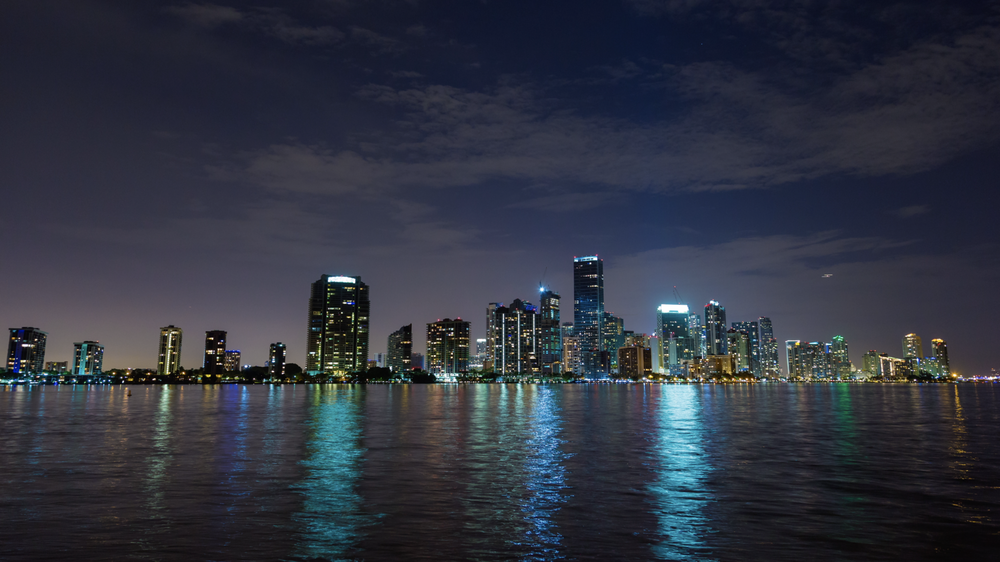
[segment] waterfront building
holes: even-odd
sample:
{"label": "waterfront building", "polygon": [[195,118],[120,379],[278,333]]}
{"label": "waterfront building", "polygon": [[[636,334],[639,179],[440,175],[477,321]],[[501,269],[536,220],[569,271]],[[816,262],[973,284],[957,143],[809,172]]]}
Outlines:
{"label": "waterfront building", "polygon": [[46,361],[45,364],[44,371],[47,373],[53,373],[55,374],[67,372],[69,371],[69,361]]}
{"label": "waterfront building", "polygon": [[903,358],[908,359],[914,358],[918,359],[923,357],[922,341],[918,335],[912,333],[904,336],[902,342],[903,354]]}
{"label": "waterfront building", "polygon": [[645,379],[652,374],[652,356],[650,348],[640,345],[632,345],[619,348],[617,352],[617,364],[619,368],[619,377],[635,380]]}
{"label": "waterfront building", "polygon": [[688,320],[689,330],[689,334],[693,341],[695,357],[704,357],[708,355],[706,343],[705,328],[701,316],[695,312],[690,312]]}
{"label": "waterfront building", "polygon": [[879,369],[879,353],[875,350],[870,350],[864,354],[862,358],[862,370],[866,375],[868,377],[874,377],[878,375]]}
{"label": "waterfront building", "polygon": [[536,307],[530,303],[515,299],[510,306],[505,306],[501,303],[491,303],[488,307],[488,331],[487,340],[493,342],[493,347],[487,350],[489,363],[493,372],[502,375],[507,375],[520,373],[531,374],[538,372],[538,351],[539,317]]}
{"label": "waterfront building", "polygon": [[469,359],[470,323],[457,318],[453,320],[448,318],[427,324],[427,372],[435,374],[454,374],[468,372],[469,368]]}
{"label": "waterfront building", "polygon": [[602,325],[604,318],[604,284],[603,261],[597,256],[574,257],[574,334],[581,351],[581,364],[582,374],[588,377],[595,377],[606,373],[602,360],[602,353],[604,349],[602,334]]}
{"label": "waterfront building", "polygon": [[309,324],[307,340],[306,372],[312,376],[324,373],[342,375],[366,369],[368,360],[370,308],[369,287],[356,277],[323,275],[319,280],[313,283],[309,305]]}
{"label": "waterfront building", "polygon": [[737,373],[748,373],[752,374],[751,363],[751,357],[750,338],[748,334],[735,328],[731,328],[727,333],[727,347],[729,354],[733,359],[734,365],[734,371]]}
{"label": "waterfront building", "polygon": [[562,347],[560,323],[560,295],[543,287],[541,289],[538,324],[538,357],[541,372],[547,374],[556,374],[562,371]]}
{"label": "waterfront building", "polygon": [[175,374],[181,370],[180,362],[181,358],[182,330],[172,325],[160,328],[159,349],[157,368],[157,375],[162,376]]}
{"label": "waterfront building", "polygon": [[[657,333],[662,342],[663,350],[659,367],[661,372],[669,370],[669,367],[688,363],[700,353],[691,332],[690,321],[692,317],[688,306],[681,304],[662,304],[657,309]],[[700,320],[697,326],[700,332]],[[697,315],[692,316],[697,319]]]}
{"label": "waterfront building", "polygon": [[727,336],[728,326],[726,321],[725,308],[716,301],[713,300],[705,305],[704,316],[706,341],[705,346],[707,355],[727,355]]}
{"label": "waterfront building", "polygon": [[736,371],[734,357],[729,355],[711,355],[699,358],[692,362],[689,373],[693,376],[698,376],[708,378],[713,378],[728,377],[734,375]]}
{"label": "waterfront building", "polygon": [[286,353],[286,345],[281,342],[271,343],[269,347],[268,374],[270,379],[283,379],[285,375]]}
{"label": "waterfront building", "polygon": [[940,368],[945,375],[950,375],[950,366],[948,356],[947,343],[941,339],[932,339],[932,350],[933,356],[937,361],[940,366]]}
{"label": "waterfront building", "polygon": [[104,347],[95,341],[74,342],[74,352],[73,375],[82,376],[100,375],[102,370]]}
{"label": "waterfront building", "polygon": [[748,358],[749,368],[754,377],[759,378],[763,377],[763,372],[761,358],[761,346],[759,324],[755,321],[745,321],[741,322],[733,322],[732,328],[746,335],[748,340],[748,348],[749,354]]}
{"label": "waterfront building", "polygon": [[412,342],[412,323],[399,328],[388,336],[387,349],[387,367],[394,373],[403,373],[411,370]]}
{"label": "waterfront building", "polygon": [[655,334],[647,337],[647,346],[650,348],[652,357],[652,368],[654,373],[661,374],[664,372],[663,366],[664,362],[663,356],[664,352],[662,339]]}
{"label": "waterfront building", "polygon": [[842,379],[848,379],[851,375],[851,363],[849,357],[848,346],[845,337],[838,335],[833,337],[829,345],[830,351],[831,368],[836,377]]}
{"label": "waterfront building", "polygon": [[237,372],[241,371],[241,350],[225,350],[224,361],[224,370],[227,372]]}
{"label": "waterfront building", "polygon": [[603,316],[602,325],[602,340],[603,350],[602,360],[604,364],[602,371],[612,373],[618,373],[618,349],[625,345],[624,338],[624,323],[623,319],[609,312],[605,312]]}
{"label": "waterfront building", "polygon": [[780,376],[780,368],[778,356],[778,342],[774,336],[772,322],[770,318],[766,317],[759,317],[758,322],[760,333],[760,362],[761,376],[771,378]]}
{"label": "waterfront building", "polygon": [[47,333],[34,327],[10,328],[10,337],[7,358],[7,370],[12,373],[21,374],[38,374],[43,372]]}
{"label": "waterfront building", "polygon": [[227,332],[222,330],[214,330],[210,331],[206,331],[205,346],[205,352],[203,365],[204,375],[221,375],[225,369],[225,353]]}
{"label": "waterfront building", "polygon": [[885,380],[906,380],[910,375],[914,374],[913,363],[905,358],[899,358],[891,357],[884,353],[879,355],[879,358],[877,375]]}

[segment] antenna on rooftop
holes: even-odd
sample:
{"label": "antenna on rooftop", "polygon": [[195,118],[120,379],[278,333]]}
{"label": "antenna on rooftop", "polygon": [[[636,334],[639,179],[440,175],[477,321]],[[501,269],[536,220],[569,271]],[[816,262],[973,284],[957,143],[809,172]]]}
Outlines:
{"label": "antenna on rooftop", "polygon": [[673,294],[676,300],[677,300],[677,304],[685,304],[683,300],[682,300],[678,290],[676,286],[673,286]]}

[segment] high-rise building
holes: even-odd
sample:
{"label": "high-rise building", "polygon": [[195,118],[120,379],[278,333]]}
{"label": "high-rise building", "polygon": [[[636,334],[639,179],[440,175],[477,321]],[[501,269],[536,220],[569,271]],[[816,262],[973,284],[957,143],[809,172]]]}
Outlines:
{"label": "high-rise building", "polygon": [[918,359],[923,357],[922,341],[918,335],[912,333],[904,336],[902,344],[903,350],[903,359]]}
{"label": "high-rise building", "polygon": [[104,351],[104,347],[95,341],[74,342],[74,352],[73,375],[82,376],[100,375],[102,372],[102,367]]}
{"label": "high-rise building", "polygon": [[182,330],[172,325],[160,329],[159,351],[157,367],[157,374],[161,376],[174,374],[181,370],[180,362],[181,356]]}
{"label": "high-rise building", "polygon": [[786,359],[788,363],[789,377],[800,379],[827,379],[836,377],[836,372],[833,368],[830,350],[830,344],[818,342],[803,343],[798,340],[788,340],[786,344]]}
{"label": "high-rise building", "polygon": [[367,369],[369,342],[369,287],[356,277],[324,275],[312,285],[309,309],[309,328],[307,339],[306,371],[312,376],[324,373],[342,375]]}
{"label": "high-rise building", "polygon": [[560,295],[543,287],[541,291],[538,324],[538,355],[540,371],[547,374],[561,373],[562,367],[562,347],[560,321]]}
{"label": "high-rise building", "polygon": [[731,325],[734,329],[746,335],[748,339],[749,355],[749,368],[754,377],[758,378],[762,378],[761,347],[760,334],[758,322],[754,321],[744,321],[742,322],[735,322]]}
{"label": "high-rise building", "polygon": [[7,371],[18,374],[37,374],[43,372],[47,333],[32,327],[23,327],[16,329],[11,327],[7,359]]}
{"label": "high-rise building", "polygon": [[47,373],[51,373],[55,374],[67,372],[69,371],[69,361],[46,361],[45,364],[44,371]]}
{"label": "high-rise building", "polygon": [[281,342],[271,343],[269,347],[268,374],[270,379],[283,379],[285,375],[286,351],[286,345]]}
{"label": "high-rise building", "polygon": [[563,372],[581,375],[583,370],[581,349],[578,341],[573,332],[573,323],[567,322],[561,326],[561,332],[563,351]]}
{"label": "high-rise building", "polygon": [[706,345],[705,328],[702,319],[696,312],[691,312],[688,317],[689,335],[692,339],[695,357],[704,357],[708,355]]}
{"label": "high-rise building", "polygon": [[774,378],[780,376],[780,368],[778,356],[778,342],[774,336],[772,323],[769,317],[759,317],[758,321],[760,332],[760,363],[761,375],[764,377]]}
{"label": "high-rise building", "polygon": [[862,358],[862,371],[869,377],[876,377],[879,371],[880,354],[875,350],[870,350],[864,354]]}
{"label": "high-rise building", "polygon": [[837,378],[844,379],[849,378],[851,374],[851,363],[849,358],[848,345],[844,336],[837,335],[832,338],[830,345],[831,367]]}
{"label": "high-rise building", "polygon": [[241,350],[225,350],[224,361],[224,368],[226,372],[237,372],[241,371]]}
{"label": "high-rise building", "polygon": [[222,330],[214,330],[210,331],[206,331],[205,346],[205,352],[203,366],[204,374],[209,375],[221,375],[225,370],[225,356],[227,332]]}
{"label": "high-rise building", "polygon": [[604,372],[618,373],[618,349],[625,345],[624,338],[624,323],[623,319],[609,312],[605,312],[603,316],[602,327],[602,340],[603,350],[602,360],[604,363],[602,370]]}
{"label": "high-rise building", "polygon": [[690,320],[691,316],[688,305],[678,304],[661,304],[657,310],[657,333],[661,339],[663,348],[661,359],[660,372],[668,371],[670,367],[690,363],[699,352],[691,335]]}
{"label": "high-rise building", "polygon": [[932,339],[932,349],[933,357],[936,359],[941,370],[945,375],[950,374],[950,365],[948,355],[947,345],[945,341],[941,339]]}
{"label": "high-rise building", "polygon": [[706,351],[707,355],[727,355],[727,338],[728,326],[726,319],[725,308],[721,306],[718,302],[714,300],[705,305],[705,317]]}
{"label": "high-rise building", "polygon": [[390,370],[395,373],[402,373],[411,370],[412,340],[412,324],[408,324],[400,328],[388,336],[387,349],[387,365]]}
{"label": "high-rise building", "polygon": [[602,324],[604,316],[604,285],[603,260],[596,256],[574,257],[574,333],[581,352],[581,367],[584,375],[590,377],[606,374],[602,364],[603,339],[602,334]]}
{"label": "high-rise building", "polygon": [[454,374],[467,372],[469,368],[469,345],[470,323],[457,318],[453,320],[448,318],[427,324],[427,372],[435,374]]}
{"label": "high-rise building", "polygon": [[651,348],[639,345],[620,347],[616,354],[618,357],[616,362],[619,368],[619,377],[635,380],[647,379],[652,373],[652,361]]}
{"label": "high-rise building", "polygon": [[745,332],[732,328],[727,331],[727,345],[728,355],[733,356],[734,366],[735,373],[752,373],[751,366],[751,354],[750,339],[749,335]]}
{"label": "high-rise building", "polygon": [[539,316],[535,306],[516,298],[509,307],[499,303],[491,303],[488,307],[488,328],[487,341],[495,344],[487,350],[487,361],[492,367],[492,371],[501,375],[508,375],[521,373],[534,374],[539,370],[538,357]]}

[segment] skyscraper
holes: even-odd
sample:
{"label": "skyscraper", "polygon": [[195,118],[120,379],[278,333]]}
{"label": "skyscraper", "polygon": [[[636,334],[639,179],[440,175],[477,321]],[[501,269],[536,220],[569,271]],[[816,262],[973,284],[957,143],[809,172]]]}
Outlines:
{"label": "skyscraper", "polygon": [[714,300],[705,305],[705,317],[706,351],[707,355],[727,355],[727,338],[728,326],[726,320],[725,308],[721,306],[718,302]]}
{"label": "skyscraper", "polygon": [[467,372],[469,368],[469,346],[470,322],[463,321],[459,318],[453,320],[448,318],[427,324],[427,372],[435,374],[454,374]]}
{"label": "skyscraper", "polygon": [[941,339],[932,339],[932,350],[933,356],[937,361],[944,374],[950,374],[950,366],[948,356],[947,343]]}
{"label": "skyscraper", "polygon": [[224,368],[226,372],[239,372],[241,369],[241,350],[225,350]]}
{"label": "skyscraper", "polygon": [[773,378],[780,376],[780,368],[778,356],[778,342],[774,336],[772,323],[769,317],[759,317],[758,321],[760,332],[760,360],[761,376]]}
{"label": "skyscraper", "polygon": [[387,341],[387,365],[390,370],[395,373],[402,373],[411,370],[412,338],[412,323],[400,328],[388,336]]}
{"label": "skyscraper", "polygon": [[370,307],[368,286],[355,277],[323,275],[319,280],[313,283],[309,305],[309,330],[307,336],[307,347],[306,370],[311,375],[326,373],[340,375],[367,369],[369,342],[369,319]]}
{"label": "skyscraper", "polygon": [[211,331],[206,331],[204,360],[203,364],[204,374],[209,375],[221,375],[225,370],[225,357],[227,332],[222,330],[213,330]]}
{"label": "skyscraper", "polygon": [[286,345],[281,342],[271,343],[269,347],[268,374],[270,379],[283,379],[285,375],[286,349]]}
{"label": "skyscraper", "polygon": [[562,369],[562,351],[560,317],[560,295],[550,290],[542,288],[540,298],[540,308],[538,322],[538,346],[540,369],[545,374],[560,373]]}
{"label": "skyscraper", "polygon": [[922,339],[917,335],[912,333],[904,336],[902,344],[903,350],[903,359],[918,359],[923,358]]}
{"label": "skyscraper", "polygon": [[157,369],[157,374],[161,376],[173,374],[181,370],[180,364],[182,337],[182,330],[172,325],[169,325],[160,329],[159,351]]}
{"label": "skyscraper", "polygon": [[602,327],[602,368],[602,372],[611,372],[618,373],[618,349],[625,346],[624,337],[624,322],[622,318],[618,317],[611,313],[605,312],[603,316]]}
{"label": "skyscraper", "polygon": [[745,321],[743,322],[735,322],[731,325],[734,329],[746,335],[748,339],[749,357],[749,369],[755,378],[762,378],[760,334],[758,322],[754,321]]}
{"label": "skyscraper", "polygon": [[652,373],[652,365],[651,348],[640,345],[633,345],[620,347],[615,354],[619,357],[616,362],[619,368],[619,377],[635,380],[640,380],[649,377]]}
{"label": "skyscraper", "polygon": [[738,330],[735,327],[728,330],[726,335],[727,339],[727,346],[728,354],[733,356],[733,360],[734,368],[737,373],[752,373],[751,366],[751,356],[750,337],[746,332]]}
{"label": "skyscraper", "polygon": [[582,375],[591,377],[603,373],[601,357],[603,348],[602,325],[604,314],[604,285],[603,260],[596,256],[574,257],[574,334],[580,347]]}
{"label": "skyscraper", "polygon": [[102,368],[104,349],[97,341],[74,342],[74,356],[73,369],[72,373],[79,376],[98,375],[102,374]]}
{"label": "skyscraper", "polygon": [[492,371],[502,375],[524,373],[533,374],[539,370],[538,357],[539,317],[535,306],[516,298],[509,307],[499,303],[490,303],[488,310],[488,326],[487,341],[495,344],[487,350],[488,356],[487,362],[492,366]]}
{"label": "skyscraper", "polygon": [[688,363],[698,354],[694,340],[691,336],[689,323],[690,313],[688,305],[680,304],[661,304],[657,310],[657,333],[661,339],[663,348],[660,368],[661,372],[666,372],[672,367]]}
{"label": "skyscraper", "polygon": [[7,371],[18,374],[35,374],[42,373],[44,368],[44,361],[47,333],[32,327],[23,327],[19,329],[11,328],[7,359]]}
{"label": "skyscraper", "polygon": [[843,379],[850,377],[851,373],[851,363],[849,357],[848,344],[843,336],[837,335],[832,338],[830,345],[831,365],[832,369],[838,378]]}

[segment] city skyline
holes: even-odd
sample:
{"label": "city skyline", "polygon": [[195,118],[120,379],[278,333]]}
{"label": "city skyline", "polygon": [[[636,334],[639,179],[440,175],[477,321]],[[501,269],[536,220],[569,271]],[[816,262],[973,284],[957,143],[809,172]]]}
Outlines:
{"label": "city skyline", "polygon": [[983,202],[999,174],[998,8],[994,2],[845,3],[680,2],[528,3],[294,1],[243,3],[11,0],[0,5],[1,83],[0,181],[9,211],[0,228],[7,240],[0,317],[6,328],[36,326],[47,333],[47,358],[72,364],[74,343],[95,340],[105,347],[104,367],[153,367],[157,329],[172,324],[188,332],[182,363],[190,369],[202,364],[202,333],[226,329],[228,347],[242,352],[243,363],[263,365],[271,343],[285,342],[289,361],[305,366],[303,284],[323,273],[362,276],[372,291],[370,354],[382,351],[390,332],[413,323],[413,350],[425,350],[425,324],[440,318],[466,318],[476,339],[485,337],[483,306],[518,297],[537,305],[539,283],[561,295],[561,320],[573,316],[571,255],[603,258],[605,310],[634,332],[654,333],[656,306],[680,301],[699,311],[712,299],[724,305],[729,322],[771,318],[777,341],[827,342],[836,334],[849,340],[854,364],[868,348],[899,354],[900,338],[909,333],[947,341],[956,371],[981,374],[1000,364],[989,330],[1000,307],[1000,264],[995,209]]}

